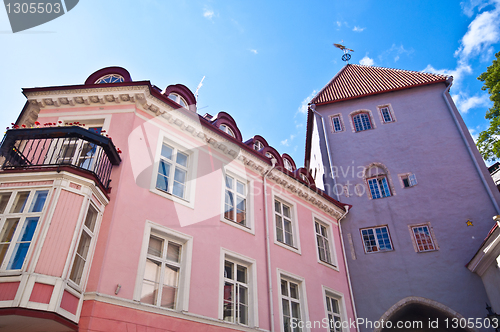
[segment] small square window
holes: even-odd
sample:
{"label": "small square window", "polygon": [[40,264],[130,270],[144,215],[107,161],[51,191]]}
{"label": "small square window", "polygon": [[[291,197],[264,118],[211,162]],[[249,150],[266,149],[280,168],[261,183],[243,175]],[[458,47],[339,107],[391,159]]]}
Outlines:
{"label": "small square window", "polygon": [[411,227],[412,234],[415,242],[417,251],[420,252],[432,251],[436,250],[435,242],[431,233],[430,227],[427,225],[416,225]]}
{"label": "small square window", "polygon": [[384,251],[389,251],[393,250],[393,248],[388,228],[387,226],[376,227],[363,229],[360,230],[365,250],[366,253],[370,253]]}
{"label": "small square window", "polygon": [[379,113],[381,120],[381,121],[383,124],[393,122],[395,121],[395,118],[390,105],[385,105],[381,106],[378,106]]}
{"label": "small square window", "polygon": [[165,144],[163,144],[160,157],[156,182],[156,188],[164,192],[171,194],[180,198],[185,199],[186,195],[186,187],[188,179],[188,169],[189,155],[172,146]]}
{"label": "small square window", "polygon": [[415,174],[411,173],[407,173],[409,174],[400,175],[401,181],[404,188],[407,188],[415,186],[417,183],[416,177]]}

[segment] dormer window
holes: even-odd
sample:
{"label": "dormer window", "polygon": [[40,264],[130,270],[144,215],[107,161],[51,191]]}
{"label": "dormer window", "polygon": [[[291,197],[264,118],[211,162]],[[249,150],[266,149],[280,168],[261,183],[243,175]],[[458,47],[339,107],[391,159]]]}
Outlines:
{"label": "dormer window", "polygon": [[265,154],[266,157],[271,159],[273,157],[271,153],[267,152]]}
{"label": "dormer window", "polygon": [[224,124],[223,124],[221,125],[220,125],[219,129],[226,133],[232,137],[235,138],[235,135],[231,128]]}
{"label": "dormer window", "polygon": [[263,149],[264,147],[263,143],[257,140],[255,140],[253,144],[253,146],[254,150],[259,151]]}
{"label": "dormer window", "polygon": [[170,93],[168,97],[170,99],[174,101],[183,107],[187,107],[188,105],[188,104],[184,98],[178,94],[176,93]]}
{"label": "dormer window", "polygon": [[98,79],[95,83],[95,84],[114,83],[119,83],[124,82],[124,77],[120,75],[116,74],[108,74]]}
{"label": "dormer window", "polygon": [[291,163],[288,159],[283,159],[284,164],[284,168],[289,171],[292,172],[293,172],[293,167]]}

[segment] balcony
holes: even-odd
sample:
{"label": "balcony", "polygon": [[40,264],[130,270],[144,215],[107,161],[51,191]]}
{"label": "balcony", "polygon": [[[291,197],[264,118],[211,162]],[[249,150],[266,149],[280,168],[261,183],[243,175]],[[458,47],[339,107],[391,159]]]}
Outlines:
{"label": "balcony", "polygon": [[111,169],[115,165],[119,165],[121,159],[111,139],[81,127],[75,126],[66,126],[62,127],[56,127],[13,129],[7,131],[0,147],[0,155],[5,158],[1,170],[8,171],[31,170],[35,171],[52,170],[60,171],[67,169],[83,176],[93,178],[104,191],[109,191]]}

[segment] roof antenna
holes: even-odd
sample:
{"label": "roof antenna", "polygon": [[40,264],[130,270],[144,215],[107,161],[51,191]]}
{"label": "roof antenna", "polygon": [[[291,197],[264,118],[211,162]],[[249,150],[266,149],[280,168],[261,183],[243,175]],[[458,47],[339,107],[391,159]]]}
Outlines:
{"label": "roof antenna", "polygon": [[197,87],[195,94],[196,101],[198,98],[198,92],[200,88],[201,88],[203,84],[203,79],[204,81],[205,77],[204,75],[200,82],[198,86]]}
{"label": "roof antenna", "polygon": [[[348,62],[351,58],[351,54],[350,56],[349,52],[354,52],[354,50],[348,48],[341,44],[336,44],[334,43],[333,45],[338,48],[342,50],[344,53],[342,56],[342,60],[348,63]],[[343,41],[344,40],[340,41],[343,42]]]}

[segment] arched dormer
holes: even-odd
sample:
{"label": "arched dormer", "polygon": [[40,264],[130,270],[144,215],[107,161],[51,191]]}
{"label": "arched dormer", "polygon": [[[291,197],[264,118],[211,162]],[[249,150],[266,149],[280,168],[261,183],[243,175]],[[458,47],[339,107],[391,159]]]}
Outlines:
{"label": "arched dormer", "polygon": [[274,157],[277,160],[276,167],[282,169],[283,167],[283,161],[281,157],[281,156],[277,150],[270,146],[265,146],[261,151],[261,153],[265,156],[270,159]]}
{"label": "arched dormer", "polygon": [[261,136],[259,135],[255,135],[254,137],[248,140],[243,144],[245,144],[253,149],[253,150],[258,151],[259,151],[268,146],[270,146],[269,145],[265,139]]}
{"label": "arched dormer", "polygon": [[296,169],[294,173],[295,178],[299,180],[301,182],[307,185],[307,186],[315,188],[315,182],[312,176],[308,170],[306,168],[302,167],[297,169]]}
{"label": "arched dormer", "polygon": [[386,166],[380,163],[371,163],[365,168],[363,177],[366,183],[370,199],[376,199],[393,196],[395,194],[395,190],[391,179],[390,174]]}
{"label": "arched dormer", "polygon": [[99,70],[90,75],[85,81],[85,85],[98,84],[113,83],[132,82],[130,74],[125,68],[119,67],[107,67]]}
{"label": "arched dormer", "polygon": [[220,130],[231,136],[240,142],[242,142],[242,136],[240,131],[237,126],[235,121],[234,120],[228,113],[224,112],[219,112],[212,123]]}
{"label": "arched dormer", "polygon": [[182,84],[176,84],[174,85],[170,85],[162,92],[164,96],[172,100],[181,106],[186,108],[196,113],[196,99],[194,95],[189,88]]}
{"label": "arched dormer", "polygon": [[289,155],[285,153],[282,156],[284,170],[291,172],[294,172],[296,169],[296,165],[292,157]]}

